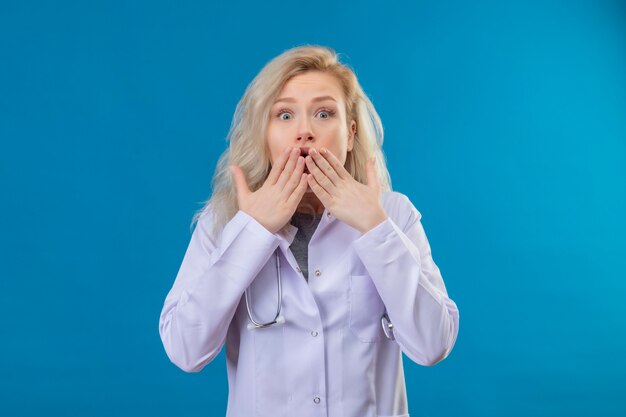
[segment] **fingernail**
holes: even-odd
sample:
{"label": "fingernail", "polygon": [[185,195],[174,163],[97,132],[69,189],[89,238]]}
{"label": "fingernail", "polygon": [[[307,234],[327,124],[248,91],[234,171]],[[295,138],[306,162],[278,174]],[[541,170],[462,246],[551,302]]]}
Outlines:
{"label": "fingernail", "polygon": [[309,153],[312,155],[317,154],[317,152],[314,148],[310,150]]}

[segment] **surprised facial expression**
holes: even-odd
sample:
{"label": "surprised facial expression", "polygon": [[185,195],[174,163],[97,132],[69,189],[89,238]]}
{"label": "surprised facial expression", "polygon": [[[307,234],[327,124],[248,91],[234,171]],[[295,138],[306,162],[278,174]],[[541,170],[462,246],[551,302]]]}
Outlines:
{"label": "surprised facial expression", "polygon": [[273,166],[286,147],[297,147],[301,149],[301,155],[306,156],[312,147],[317,150],[324,147],[334,154],[336,158],[344,164],[347,156],[347,152],[352,150],[356,123],[353,119],[348,126],[347,120],[344,95],[339,81],[332,75],[317,71],[309,71],[291,78],[283,87],[270,109],[269,121],[266,138]]}

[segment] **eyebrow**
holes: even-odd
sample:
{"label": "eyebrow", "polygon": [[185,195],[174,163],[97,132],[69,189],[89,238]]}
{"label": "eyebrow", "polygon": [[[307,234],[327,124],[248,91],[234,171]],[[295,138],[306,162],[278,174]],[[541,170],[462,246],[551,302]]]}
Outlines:
{"label": "eyebrow", "polygon": [[[316,97],[311,100],[313,102],[317,102],[327,100],[337,101],[331,96],[325,95],[327,96],[322,96]],[[296,101],[294,98],[290,97],[283,97],[278,99],[273,103],[275,104],[279,102],[290,102],[292,103]]]}

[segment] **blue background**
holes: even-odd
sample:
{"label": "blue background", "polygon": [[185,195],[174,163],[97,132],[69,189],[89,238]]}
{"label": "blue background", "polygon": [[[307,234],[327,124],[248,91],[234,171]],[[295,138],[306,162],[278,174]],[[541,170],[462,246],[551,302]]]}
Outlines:
{"label": "blue background", "polygon": [[168,361],[158,335],[158,318],[189,241],[191,215],[210,194],[210,181],[236,105],[248,83],[268,60],[289,48],[306,43],[332,46],[350,63],[381,116],[386,130],[384,147],[395,189],[408,195],[423,215],[422,221],[449,292],[460,308],[460,333],[452,355],[435,367],[422,367],[404,358],[411,416],[626,416],[626,282],[626,4],[618,1],[471,1],[306,2],[238,2],[88,1],[24,2],[1,0],[0,5],[0,313],[0,414],[4,416],[64,416],[147,415],[224,416],[228,389],[224,352],[199,374],[186,374]]}

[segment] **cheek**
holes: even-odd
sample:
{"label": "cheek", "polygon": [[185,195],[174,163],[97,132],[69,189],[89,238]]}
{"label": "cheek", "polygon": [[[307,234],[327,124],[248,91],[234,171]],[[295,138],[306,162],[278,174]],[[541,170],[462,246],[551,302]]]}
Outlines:
{"label": "cheek", "polygon": [[335,158],[343,165],[345,165],[346,158],[345,149],[341,149],[341,147],[335,146],[331,146],[333,147],[328,147],[328,148]]}
{"label": "cheek", "polygon": [[268,132],[266,136],[266,140],[267,148],[269,153],[268,157],[272,162],[273,165],[280,155],[281,151],[287,145],[284,145],[280,135],[274,130],[268,128]]}

